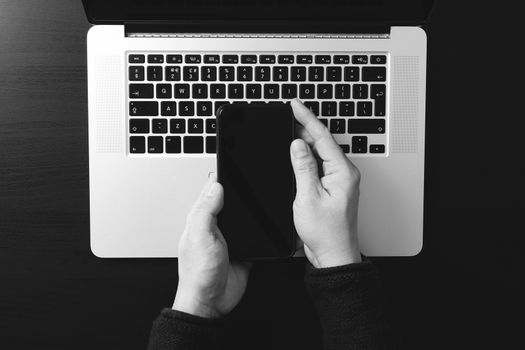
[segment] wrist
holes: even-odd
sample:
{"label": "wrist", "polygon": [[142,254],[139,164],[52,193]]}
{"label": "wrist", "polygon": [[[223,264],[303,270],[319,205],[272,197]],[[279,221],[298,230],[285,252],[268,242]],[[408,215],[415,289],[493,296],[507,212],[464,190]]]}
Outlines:
{"label": "wrist", "polygon": [[349,251],[333,252],[327,252],[323,254],[316,256],[315,257],[312,262],[312,265],[317,268],[326,268],[345,265],[357,263],[360,263],[362,260],[360,252],[356,249],[353,249]]}
{"label": "wrist", "polygon": [[204,302],[197,297],[195,293],[187,293],[183,291],[178,290],[173,304],[172,309],[190,314],[196,316],[209,319],[217,318],[221,316],[219,312],[208,303]]}

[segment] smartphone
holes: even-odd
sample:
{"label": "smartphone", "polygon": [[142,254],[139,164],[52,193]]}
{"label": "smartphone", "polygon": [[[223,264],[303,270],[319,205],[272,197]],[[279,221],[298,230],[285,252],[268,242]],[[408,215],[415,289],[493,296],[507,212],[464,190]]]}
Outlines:
{"label": "smartphone", "polygon": [[224,189],[224,205],[218,216],[218,225],[227,242],[230,258],[251,260],[256,259],[271,259],[291,257],[294,253],[296,232],[293,221],[292,207],[296,192],[295,181],[290,158],[290,145],[294,138],[295,119],[290,104],[234,104],[222,105],[217,112],[217,176]]}

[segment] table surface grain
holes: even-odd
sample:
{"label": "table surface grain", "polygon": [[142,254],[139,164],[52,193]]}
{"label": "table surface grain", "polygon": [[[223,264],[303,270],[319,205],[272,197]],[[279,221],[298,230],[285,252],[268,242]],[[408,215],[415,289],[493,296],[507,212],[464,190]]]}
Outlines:
{"label": "table surface grain", "polygon": [[[86,33],[89,28],[80,1],[58,0],[0,0],[0,349],[144,349],[151,323],[161,308],[171,304],[177,283],[177,264],[175,259],[97,259],[89,250],[89,219],[86,54]],[[510,323],[522,303],[524,279],[522,250],[525,243],[522,227],[523,197],[518,194],[522,178],[520,142],[523,120],[520,92],[511,88],[521,59],[508,45],[519,37],[511,21],[505,21],[501,10],[473,1],[440,2],[429,22],[429,56],[427,114],[427,144],[424,249],[418,257],[373,259],[381,274],[392,316],[407,349],[500,348],[517,342],[521,323]],[[232,315],[232,325],[227,331],[231,349],[318,349],[322,346],[319,324],[304,289],[302,259],[287,263],[259,263],[254,267],[246,296]]]}

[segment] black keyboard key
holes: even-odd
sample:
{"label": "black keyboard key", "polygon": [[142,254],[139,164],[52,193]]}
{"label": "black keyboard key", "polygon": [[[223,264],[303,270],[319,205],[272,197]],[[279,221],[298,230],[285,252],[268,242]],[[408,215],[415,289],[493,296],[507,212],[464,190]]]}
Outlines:
{"label": "black keyboard key", "polygon": [[207,98],[208,96],[208,85],[206,84],[193,84],[192,87],[192,98],[197,99]]}
{"label": "black keyboard key", "polygon": [[180,66],[166,66],[165,69],[165,80],[168,81],[180,81],[181,79],[181,71]]}
{"label": "black keyboard key", "polygon": [[317,116],[319,115],[319,102],[308,101],[303,104],[308,108],[309,108],[312,113]]}
{"label": "black keyboard key", "polygon": [[199,101],[201,102],[197,102],[197,116],[211,116],[213,111],[212,102],[205,102]]}
{"label": "black keyboard key", "polygon": [[348,101],[344,102],[340,102],[339,105],[339,115],[342,116],[354,116],[355,104],[353,101]]}
{"label": "black keyboard key", "polygon": [[172,96],[172,85],[170,84],[157,84],[156,89],[156,97],[159,98],[171,98]]}
{"label": "black keyboard key", "polygon": [[260,58],[260,63],[267,64],[271,64],[275,63],[275,55],[260,55],[259,60]]}
{"label": "black keyboard key", "polygon": [[221,66],[223,67],[219,67],[219,80],[222,81],[233,81],[235,77],[234,71],[234,67],[232,66]]}
{"label": "black keyboard key", "polygon": [[217,114],[217,110],[223,105],[229,104],[229,102],[225,101],[216,101],[214,104],[214,108],[215,114]]}
{"label": "black keyboard key", "polygon": [[164,101],[162,102],[161,103],[161,116],[175,116],[176,114],[176,102],[170,102]]}
{"label": "black keyboard key", "polygon": [[182,63],[182,55],[178,54],[174,55],[167,55],[167,59],[166,62],[171,64],[176,63]]}
{"label": "black keyboard key", "polygon": [[204,81],[216,81],[217,79],[217,67],[213,66],[202,66],[201,69],[201,80]]}
{"label": "black keyboard key", "polygon": [[319,120],[324,126],[328,128],[328,119],[323,118],[319,118]]}
{"label": "black keyboard key", "polygon": [[131,136],[130,139],[130,153],[145,153],[145,137],[143,136]]}
{"label": "black keyboard key", "polygon": [[207,136],[206,139],[206,153],[208,153],[212,154],[216,153],[216,137],[214,136]]}
{"label": "black keyboard key", "polygon": [[237,69],[237,80],[240,81],[252,81],[253,79],[253,68],[250,66],[238,66]]}
{"label": "black keyboard key", "polygon": [[297,85],[295,84],[282,84],[281,89],[283,90],[282,91],[281,95],[283,99],[292,99],[297,97]]}
{"label": "black keyboard key", "polygon": [[130,66],[129,69],[129,80],[132,81],[143,81],[144,79],[144,67],[142,66]]}
{"label": "black keyboard key", "polygon": [[366,153],[367,151],[367,141],[368,141],[366,136],[353,136],[352,139],[352,153]]}
{"label": "black keyboard key", "polygon": [[300,84],[299,89],[300,93],[299,94],[300,99],[314,99],[315,97],[315,85],[311,84]]}
{"label": "black keyboard key", "polygon": [[164,62],[164,57],[163,55],[155,54],[151,54],[153,55],[148,55],[148,63],[159,64]]}
{"label": "black keyboard key", "polygon": [[359,81],[360,74],[359,73],[359,67],[345,67],[344,70],[344,80],[347,81]]}
{"label": "black keyboard key", "polygon": [[132,101],[134,102],[129,102],[129,115],[132,116],[157,116],[159,112],[158,109],[159,109],[159,105],[157,101],[149,102],[142,102]]}
{"label": "black keyboard key", "polygon": [[167,119],[152,119],[152,133],[157,134],[163,133],[167,133],[168,127],[168,123]]}
{"label": "black keyboard key", "polygon": [[277,84],[265,84],[264,87],[264,98],[267,99],[278,99],[279,97],[279,85]]}
{"label": "black keyboard key", "polygon": [[258,66],[260,67],[255,67],[255,80],[258,81],[270,81],[270,67],[266,66]]}
{"label": "black keyboard key", "polygon": [[204,63],[215,64],[221,63],[220,62],[220,56],[218,55],[204,55]]}
{"label": "black keyboard key", "polygon": [[174,84],[174,97],[177,98],[189,98],[190,96],[190,85],[188,84]]}
{"label": "black keyboard key", "polygon": [[370,63],[373,64],[386,64],[386,59],[387,61],[386,55],[371,55],[370,58]]}
{"label": "black keyboard key", "polygon": [[170,122],[170,133],[177,134],[181,134],[185,133],[186,127],[186,123],[185,119],[179,118],[175,118],[177,119],[171,119]]}
{"label": "black keyboard key", "polygon": [[185,136],[183,141],[184,145],[184,153],[203,153],[203,137],[201,136]]}
{"label": "black keyboard key", "polygon": [[353,55],[352,58],[352,64],[367,64],[368,62],[368,56],[366,55]]}
{"label": "black keyboard key", "polygon": [[356,99],[364,99],[368,98],[368,85],[364,84],[354,84],[353,87],[353,98]]}
{"label": "black keyboard key", "polygon": [[374,115],[377,116],[385,116],[386,112],[386,85],[382,84],[372,84],[371,87],[371,98],[375,100],[374,103],[375,106],[374,111]]}
{"label": "black keyboard key", "polygon": [[153,84],[129,84],[129,98],[137,99],[148,98],[153,98]]}
{"label": "black keyboard key", "polygon": [[182,101],[180,102],[179,103],[179,115],[182,116],[194,116],[194,102],[192,101]]}
{"label": "black keyboard key", "polygon": [[239,60],[238,55],[223,55],[222,58],[222,62],[227,64],[231,64],[238,63]]}
{"label": "black keyboard key", "polygon": [[133,134],[145,134],[149,133],[149,119],[130,119],[129,122],[129,132]]}
{"label": "black keyboard key", "polygon": [[241,58],[241,63],[249,64],[253,64],[257,63],[257,56],[255,55],[242,55]]}
{"label": "black keyboard key", "polygon": [[261,97],[261,85],[259,84],[247,84],[246,87],[246,98],[249,99],[260,99]]}
{"label": "black keyboard key", "polygon": [[183,69],[183,77],[184,81],[198,81],[199,79],[199,70],[197,66],[185,66]]}
{"label": "black keyboard key", "polygon": [[181,153],[181,137],[179,136],[167,136],[165,140],[166,148],[166,153]]}
{"label": "black keyboard key", "polygon": [[331,99],[333,96],[333,86],[330,84],[318,84],[317,87],[317,98],[322,99]]}
{"label": "black keyboard key", "polygon": [[329,81],[341,81],[342,79],[342,71],[341,67],[327,67],[326,70],[326,80]]}
{"label": "black keyboard key", "polygon": [[141,54],[132,54],[128,56],[128,62],[131,63],[145,63],[145,56]]}
{"label": "black keyboard key", "polygon": [[291,67],[291,81],[306,81],[306,67],[299,67],[295,66],[297,67]]}
{"label": "black keyboard key", "polygon": [[335,87],[335,98],[338,99],[349,99],[350,97],[350,93],[351,89],[350,88],[350,84],[336,84]]}
{"label": "black keyboard key", "polygon": [[316,55],[315,58],[315,63],[318,64],[330,64],[331,62],[331,56],[329,55]]}
{"label": "black keyboard key", "polygon": [[385,119],[348,119],[348,133],[353,134],[381,134],[385,133]]}
{"label": "black keyboard key", "polygon": [[322,116],[336,116],[336,112],[337,104],[336,102],[322,102],[321,105],[321,112]]}
{"label": "black keyboard key", "polygon": [[362,81],[369,82],[381,81],[385,81],[386,79],[386,67],[363,67],[362,70]]}
{"label": "black keyboard key", "polygon": [[233,99],[241,99],[243,98],[244,88],[243,84],[229,84],[228,87],[228,98]]}
{"label": "black keyboard key", "polygon": [[188,133],[203,133],[204,131],[204,123],[203,119],[188,119]]}
{"label": "black keyboard key", "polygon": [[215,134],[216,132],[216,119],[206,119],[206,133],[211,134]]}
{"label": "black keyboard key", "polygon": [[341,144],[339,145],[344,153],[350,153],[350,145],[346,144]]}
{"label": "black keyboard key", "polygon": [[298,55],[297,58],[297,63],[302,64],[310,64],[314,61],[313,60],[311,55]]}
{"label": "black keyboard key", "polygon": [[334,63],[337,64],[348,64],[350,62],[349,55],[334,55]]}
{"label": "black keyboard key", "polygon": [[225,84],[210,84],[210,97],[214,99],[224,99],[226,96],[226,88]]}
{"label": "black keyboard key", "polygon": [[312,81],[323,81],[324,79],[324,68],[319,66],[311,66],[313,67],[309,67],[309,80]]}
{"label": "black keyboard key", "polygon": [[148,153],[162,153],[163,151],[163,137],[161,136],[149,136],[148,139]]}
{"label": "black keyboard key", "polygon": [[370,153],[385,153],[385,145],[379,144],[372,144],[374,145],[370,145],[369,149]]}
{"label": "black keyboard key", "polygon": [[202,63],[201,62],[201,55],[197,54],[189,54],[185,55],[185,63],[192,64]]}
{"label": "black keyboard key", "polygon": [[163,76],[162,71],[162,66],[148,66],[147,69],[147,80],[150,81],[162,81]]}
{"label": "black keyboard key", "polygon": [[358,102],[357,103],[357,116],[371,116],[372,114],[372,102],[366,101],[360,101]]}
{"label": "black keyboard key", "polygon": [[346,122],[345,119],[335,118],[330,120],[330,132],[336,134],[340,134],[345,133],[346,125],[345,126]]}
{"label": "black keyboard key", "polygon": [[273,69],[273,81],[287,81],[288,79],[288,67],[284,66],[275,66]]}
{"label": "black keyboard key", "polygon": [[293,64],[294,62],[294,56],[292,55],[279,55],[278,58],[278,63],[281,64]]}

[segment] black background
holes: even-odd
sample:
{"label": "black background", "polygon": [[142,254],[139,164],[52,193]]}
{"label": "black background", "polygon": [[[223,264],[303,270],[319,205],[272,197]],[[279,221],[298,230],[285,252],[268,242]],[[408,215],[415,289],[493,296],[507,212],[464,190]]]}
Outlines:
{"label": "black background", "polygon": [[[151,323],[161,307],[171,305],[177,282],[177,260],[100,260],[89,251],[89,219],[86,67],[85,37],[88,27],[80,1],[0,1],[0,349],[144,349]],[[521,22],[510,18],[518,10],[501,2],[441,1],[429,22],[429,44],[425,234],[423,252],[415,258],[373,259],[383,275],[385,294],[407,349],[522,348],[524,264],[522,252],[525,242],[523,230],[522,171],[523,68]],[[297,260],[290,263],[261,263],[254,266],[245,298],[231,315],[234,324],[229,331],[233,349],[320,349],[319,327],[302,283],[303,261]]]}

